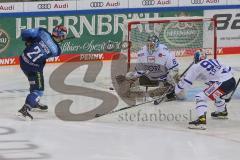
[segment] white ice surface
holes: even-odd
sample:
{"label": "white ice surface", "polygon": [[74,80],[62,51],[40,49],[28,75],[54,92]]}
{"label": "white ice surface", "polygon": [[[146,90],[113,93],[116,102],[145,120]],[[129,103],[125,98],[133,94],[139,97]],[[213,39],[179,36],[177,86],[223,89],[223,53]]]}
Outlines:
{"label": "white ice surface", "polygon": [[[29,159],[64,160],[171,160],[239,160],[240,154],[240,123],[239,89],[229,105],[229,120],[214,120],[210,118],[208,113],[207,123],[208,128],[204,131],[192,130],[187,129],[187,125],[188,121],[195,118],[194,114],[194,94],[202,88],[195,88],[189,89],[188,96],[189,97],[186,101],[170,102],[166,102],[156,106],[152,104],[148,104],[114,114],[98,118],[90,121],[76,122],[63,121],[57,118],[55,114],[55,107],[58,102],[64,99],[71,99],[74,101],[71,107],[71,112],[76,113],[80,113],[94,109],[102,101],[87,97],[61,94],[55,91],[49,86],[49,78],[51,74],[60,64],[47,64],[45,71],[45,95],[41,101],[49,105],[49,112],[45,113],[32,113],[35,119],[31,122],[27,122],[18,120],[15,115],[16,111],[24,104],[25,97],[28,93],[28,82],[18,66],[6,67],[0,67],[0,160],[25,160]],[[109,62],[106,62],[95,83],[87,83],[82,80],[86,67],[74,70],[66,80],[66,83],[78,86],[84,86],[110,92],[116,95],[114,91],[107,90],[111,85]],[[220,57],[225,63],[230,64],[237,70],[239,69],[238,55]],[[212,103],[209,103],[209,113],[214,110]],[[126,106],[120,99],[118,108]],[[235,77],[239,77],[238,71]]]}

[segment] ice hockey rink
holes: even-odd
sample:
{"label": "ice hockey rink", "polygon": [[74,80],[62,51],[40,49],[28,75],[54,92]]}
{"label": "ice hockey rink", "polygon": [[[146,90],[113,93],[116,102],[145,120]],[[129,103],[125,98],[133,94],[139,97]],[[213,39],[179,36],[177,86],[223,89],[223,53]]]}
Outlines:
{"label": "ice hockey rink", "polygon": [[[12,66],[0,67],[0,137],[0,160],[32,160],[36,159],[57,160],[167,160],[239,160],[240,136],[240,110],[239,106],[240,98],[240,86],[235,93],[231,102],[228,104],[229,116],[229,120],[214,120],[210,118],[209,113],[214,110],[213,103],[209,102],[209,111],[207,117],[207,130],[191,130],[187,129],[187,124],[189,120],[195,119],[194,104],[194,94],[201,90],[201,87],[197,86],[190,88],[187,93],[187,99],[183,101],[178,101],[164,102],[156,106],[150,103],[109,115],[104,116],[87,121],[68,121],[61,119],[56,116],[55,109],[56,105],[61,101],[65,99],[69,99],[73,100],[70,110],[73,114],[83,113],[92,110],[101,103],[101,100],[77,95],[60,93],[52,89],[49,83],[49,78],[55,69],[63,64],[47,64],[45,70],[45,95],[41,102],[49,105],[49,111],[40,113],[32,113],[35,119],[31,122],[18,120],[15,115],[17,111],[24,103],[25,97],[28,93],[28,82],[18,66]],[[110,75],[110,62],[105,62],[95,82],[84,82],[83,78],[86,68],[85,66],[75,69],[66,79],[64,83],[75,86],[82,86],[108,92],[114,95],[117,95],[114,90],[108,90],[112,85]],[[236,72],[235,76],[237,80],[240,76],[239,55],[220,56],[221,60],[227,64],[232,66]],[[118,105],[116,109],[127,106],[122,100],[118,98]],[[182,63],[184,66],[188,63]]]}

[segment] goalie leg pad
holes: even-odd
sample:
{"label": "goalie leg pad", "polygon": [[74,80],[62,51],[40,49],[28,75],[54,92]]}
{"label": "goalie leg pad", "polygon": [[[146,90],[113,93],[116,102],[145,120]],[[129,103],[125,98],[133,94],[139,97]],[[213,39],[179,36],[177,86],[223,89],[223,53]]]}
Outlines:
{"label": "goalie leg pad", "polygon": [[[135,87],[137,82],[137,81],[132,80],[128,80],[124,75],[120,75],[116,76],[117,87],[116,90],[121,97],[130,98],[134,98],[134,97],[139,95],[140,93],[135,93],[135,95],[132,94],[131,89]],[[142,96],[144,94],[142,93],[141,93]]]}
{"label": "goalie leg pad", "polygon": [[151,90],[148,92],[150,97],[153,97],[151,98],[162,96],[165,92],[166,94],[166,91],[170,88],[165,86],[161,86],[155,89]]}
{"label": "goalie leg pad", "polygon": [[139,84],[143,86],[155,87],[159,86],[159,81],[157,80],[151,80],[145,75],[141,75],[143,76],[139,77]]}

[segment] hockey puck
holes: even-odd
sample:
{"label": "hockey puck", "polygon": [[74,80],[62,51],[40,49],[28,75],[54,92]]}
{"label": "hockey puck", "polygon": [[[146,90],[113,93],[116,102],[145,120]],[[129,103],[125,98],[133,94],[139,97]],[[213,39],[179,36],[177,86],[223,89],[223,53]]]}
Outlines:
{"label": "hockey puck", "polygon": [[112,87],[110,87],[109,90],[114,90],[114,88]]}

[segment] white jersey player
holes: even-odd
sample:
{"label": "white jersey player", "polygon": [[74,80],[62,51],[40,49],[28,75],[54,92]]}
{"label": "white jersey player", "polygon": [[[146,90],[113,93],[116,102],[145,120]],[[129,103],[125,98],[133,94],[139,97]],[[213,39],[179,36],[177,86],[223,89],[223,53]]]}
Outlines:
{"label": "white jersey player", "polygon": [[189,123],[189,128],[193,128],[204,129],[206,128],[206,123],[207,101],[208,98],[214,101],[214,105],[216,106],[216,111],[210,114],[214,118],[227,118],[228,114],[225,101],[225,97],[234,90],[236,83],[231,70],[231,67],[224,65],[215,59],[206,59],[206,54],[200,50],[195,52],[194,57],[194,63],[191,67],[187,72],[185,76],[175,87],[175,94],[180,95],[182,91],[192,85],[195,80],[199,80],[204,82],[209,86],[195,96],[196,104],[196,109],[198,113],[199,117],[198,119]]}
{"label": "white jersey player", "polygon": [[[135,71],[127,73],[126,75],[126,79],[131,80],[135,80],[139,78],[145,77],[146,83],[148,82],[146,81],[159,81],[168,82],[168,84],[175,85],[177,77],[178,77],[178,63],[174,55],[169,50],[166,45],[162,44],[160,44],[158,37],[155,35],[150,35],[147,40],[147,44],[139,51],[138,52],[137,65],[136,63]],[[174,93],[172,93],[167,95],[167,98],[170,99],[174,97]],[[156,96],[159,94],[150,94],[150,96]]]}
{"label": "white jersey player", "polygon": [[[169,81],[172,80],[170,76],[168,77],[168,73],[169,75],[176,74],[177,74],[178,70],[178,64],[175,57],[168,49],[166,45],[162,44],[159,43],[159,40],[157,36],[153,35],[154,36],[149,36],[147,43],[137,54],[138,55],[137,62],[135,69],[135,72],[130,72],[129,74],[129,78],[134,78],[139,77],[144,74],[151,80],[159,80],[163,81],[168,79],[166,78],[169,78]],[[169,72],[175,72],[170,74],[169,73]]]}

